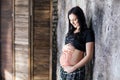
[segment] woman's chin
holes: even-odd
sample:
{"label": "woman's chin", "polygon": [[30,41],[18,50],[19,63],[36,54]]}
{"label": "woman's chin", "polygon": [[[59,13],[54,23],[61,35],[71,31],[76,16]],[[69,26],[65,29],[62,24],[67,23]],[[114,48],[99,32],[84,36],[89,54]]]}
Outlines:
{"label": "woman's chin", "polygon": [[77,26],[74,26],[74,28],[77,28]]}

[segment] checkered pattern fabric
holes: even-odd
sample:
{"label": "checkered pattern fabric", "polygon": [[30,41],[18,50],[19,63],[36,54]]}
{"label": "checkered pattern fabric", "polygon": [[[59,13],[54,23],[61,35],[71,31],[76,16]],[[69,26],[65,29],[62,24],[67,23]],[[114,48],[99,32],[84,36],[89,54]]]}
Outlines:
{"label": "checkered pattern fabric", "polygon": [[60,73],[60,80],[85,80],[85,67],[81,67],[83,68],[80,68],[74,71],[75,72],[68,73],[63,70],[63,68],[61,68]]}

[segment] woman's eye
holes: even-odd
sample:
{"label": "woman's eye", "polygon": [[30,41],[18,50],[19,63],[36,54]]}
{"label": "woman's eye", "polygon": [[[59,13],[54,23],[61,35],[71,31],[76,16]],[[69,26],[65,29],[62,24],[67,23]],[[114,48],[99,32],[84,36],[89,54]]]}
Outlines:
{"label": "woman's eye", "polygon": [[76,22],[78,19],[75,19]]}
{"label": "woman's eye", "polygon": [[74,20],[69,21],[72,23],[73,21]]}

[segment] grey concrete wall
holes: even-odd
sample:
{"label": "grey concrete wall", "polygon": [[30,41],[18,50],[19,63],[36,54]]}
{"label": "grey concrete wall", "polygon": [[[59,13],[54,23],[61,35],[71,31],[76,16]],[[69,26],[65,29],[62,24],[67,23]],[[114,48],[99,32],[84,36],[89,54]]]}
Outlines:
{"label": "grey concrete wall", "polygon": [[96,0],[94,3],[93,18],[92,16],[93,22],[92,20],[94,30],[95,32],[96,38],[95,55],[95,59],[94,76],[94,80],[120,80],[120,75],[119,77],[120,71],[120,45],[119,47],[120,43],[120,34],[119,36],[120,32],[119,33],[120,29],[120,7],[119,3],[120,5],[120,0]]}
{"label": "grey concrete wall", "polygon": [[[88,26],[92,25],[93,31],[94,29],[95,37],[95,63],[93,69],[94,67],[93,74],[93,79],[91,80],[120,80],[120,75],[119,77],[120,71],[120,45],[119,47],[120,43],[120,26],[120,0],[58,0],[58,23],[57,30],[58,52],[58,60],[61,52],[61,49],[64,43],[64,38],[65,34],[67,31],[67,14],[68,10],[74,6],[78,5],[79,6],[83,9],[84,13],[85,13],[86,19]],[[57,79],[59,79],[59,59],[58,62],[58,75]]]}

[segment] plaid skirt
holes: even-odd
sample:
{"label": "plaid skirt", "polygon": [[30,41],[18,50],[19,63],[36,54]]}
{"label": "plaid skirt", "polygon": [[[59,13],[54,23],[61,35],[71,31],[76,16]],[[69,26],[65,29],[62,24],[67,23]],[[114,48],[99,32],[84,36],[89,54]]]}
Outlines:
{"label": "plaid skirt", "polygon": [[60,80],[85,80],[85,67],[80,68],[70,73],[65,72],[61,66],[60,75]]}

